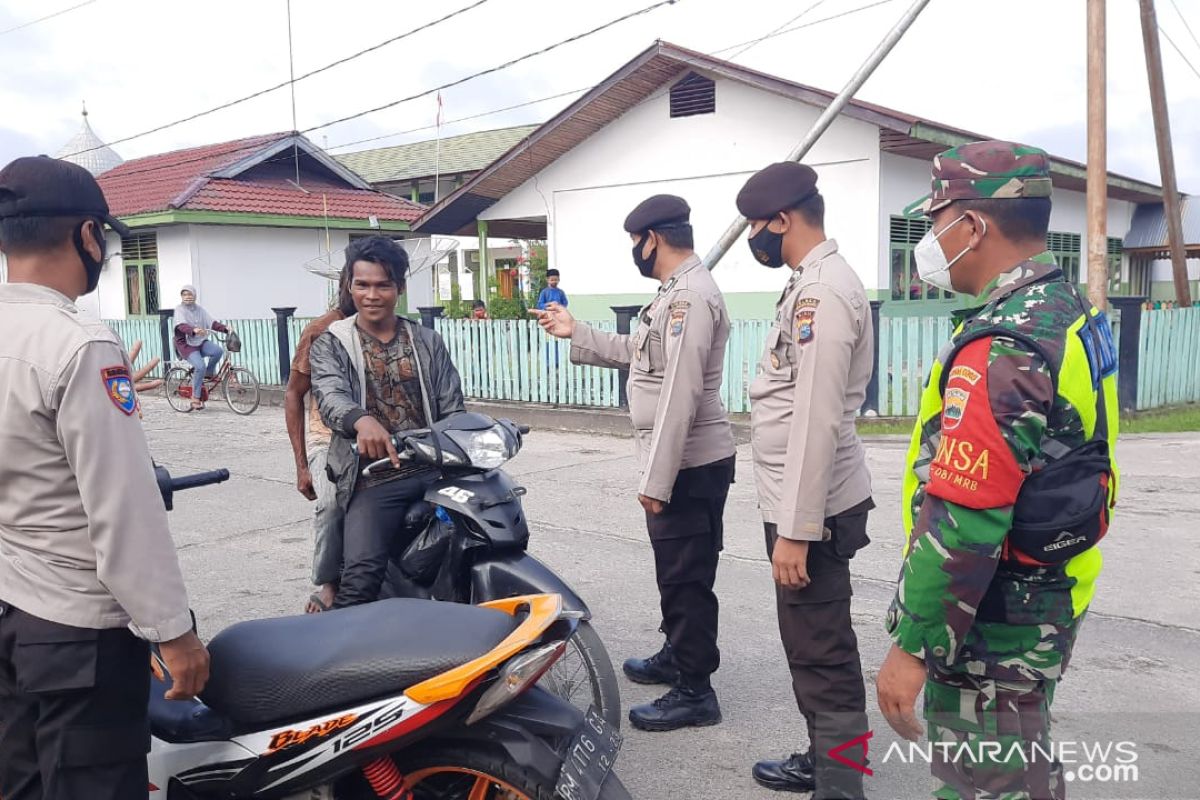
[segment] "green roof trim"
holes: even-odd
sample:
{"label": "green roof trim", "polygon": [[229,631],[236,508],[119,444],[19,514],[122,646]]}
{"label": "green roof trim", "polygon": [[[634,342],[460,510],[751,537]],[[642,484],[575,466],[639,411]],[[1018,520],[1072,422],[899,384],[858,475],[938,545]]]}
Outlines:
{"label": "green roof trim", "polygon": [[120,218],[130,229],[175,224],[206,224],[272,227],[304,228],[366,231],[371,230],[396,231],[407,231],[411,228],[408,222],[393,220],[378,220],[378,228],[372,228],[366,218],[356,219],[313,217],[187,210],[175,210],[136,215]]}
{"label": "green roof trim", "polygon": [[486,167],[539,127],[538,125],[524,125],[441,138],[440,150],[436,139],[395,146],[334,155],[337,160],[372,184],[388,183],[430,177],[435,174],[448,175],[478,171]]}

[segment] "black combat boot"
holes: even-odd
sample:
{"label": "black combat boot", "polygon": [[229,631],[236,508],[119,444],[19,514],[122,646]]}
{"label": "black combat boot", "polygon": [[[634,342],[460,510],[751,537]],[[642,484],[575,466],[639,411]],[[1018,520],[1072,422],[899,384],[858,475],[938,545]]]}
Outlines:
{"label": "black combat boot", "polygon": [[626,660],[623,665],[623,671],[630,680],[640,684],[663,684],[672,686],[679,682],[679,671],[674,660],[669,639],[659,651],[646,659],[631,658]]}
{"label": "black combat boot", "polygon": [[718,724],[722,717],[717,697],[707,680],[690,681],[681,677],[680,684],[652,703],[630,708],[629,719],[634,727],[644,731],[665,732],[687,727],[702,727]]}
{"label": "black combat boot", "polygon": [[816,787],[813,761],[810,752],[795,753],[785,760],[764,760],[755,764],[752,771],[753,778],[760,785],[777,791],[804,792],[813,792]]}

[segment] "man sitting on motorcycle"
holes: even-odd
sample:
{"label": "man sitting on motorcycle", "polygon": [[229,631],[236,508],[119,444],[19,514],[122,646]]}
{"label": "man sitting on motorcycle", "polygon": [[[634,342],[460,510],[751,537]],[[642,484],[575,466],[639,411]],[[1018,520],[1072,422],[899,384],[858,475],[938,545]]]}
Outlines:
{"label": "man sitting on motorcycle", "polygon": [[[310,356],[312,387],[323,420],[333,433],[327,457],[327,473],[337,486],[337,502],[345,510],[343,571],[334,609],[373,601],[379,598],[390,555],[401,552],[420,531],[405,527],[405,515],[438,475],[431,467],[401,462],[390,437],[397,432],[422,428],[464,409],[460,377],[439,334],[395,314],[398,295],[404,291],[409,258],[402,246],[387,237],[377,236],[354,242],[347,251],[343,277],[358,313],[334,323],[313,343]],[[360,474],[370,462],[389,458],[392,464],[365,477]]]}

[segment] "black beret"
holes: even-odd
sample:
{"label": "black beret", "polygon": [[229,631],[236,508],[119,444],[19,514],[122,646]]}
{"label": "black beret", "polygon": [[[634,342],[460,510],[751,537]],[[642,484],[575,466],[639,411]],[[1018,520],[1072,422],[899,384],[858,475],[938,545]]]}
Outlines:
{"label": "black beret", "polygon": [[690,224],[690,208],[685,200],[678,196],[662,194],[653,196],[640,203],[627,217],[624,223],[625,231],[632,234],[641,233],[651,229],[679,227]]}
{"label": "black beret", "polygon": [[811,167],[795,162],[778,162],[770,165],[759,171],[748,180],[739,193],[736,200],[738,210],[746,218],[752,220],[770,219],[777,213],[790,209],[817,194],[817,174]]}

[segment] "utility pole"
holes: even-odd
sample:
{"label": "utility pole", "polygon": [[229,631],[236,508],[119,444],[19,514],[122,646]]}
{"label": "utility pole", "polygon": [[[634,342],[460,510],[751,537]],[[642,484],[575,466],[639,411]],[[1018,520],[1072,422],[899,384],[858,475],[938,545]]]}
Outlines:
{"label": "utility pole", "polygon": [[1159,159],[1165,212],[1168,230],[1168,237],[1177,303],[1178,307],[1190,307],[1191,301],[1182,231],[1179,194],[1177,188],[1168,112],[1166,101],[1158,28],[1153,0],[1140,0],[1141,20],[1154,126]]}
{"label": "utility pole", "polygon": [[1088,0],[1087,7],[1087,139],[1087,252],[1088,296],[1093,305],[1103,310],[1107,308],[1108,268],[1107,251],[1106,82],[1106,33],[1105,0]]}
{"label": "utility pole", "polygon": [[[797,146],[787,155],[785,160],[799,162],[834,121],[846,105],[900,40],[931,0],[914,0],[910,7],[876,47],[839,93],[824,110]],[[704,258],[703,263],[707,269],[712,270],[749,224],[744,216],[738,215],[721,237]]]}

